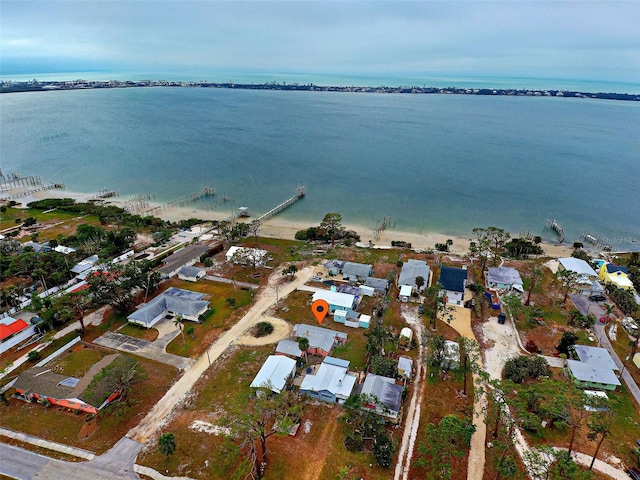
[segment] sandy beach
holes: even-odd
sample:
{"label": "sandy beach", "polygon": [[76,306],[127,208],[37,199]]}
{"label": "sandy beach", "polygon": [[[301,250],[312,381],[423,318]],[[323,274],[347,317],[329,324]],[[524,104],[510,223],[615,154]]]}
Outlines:
{"label": "sandy beach", "polygon": [[[422,233],[402,231],[392,228],[388,228],[382,232],[378,239],[374,243],[376,247],[390,247],[392,241],[403,241],[411,243],[413,249],[433,249],[436,243],[444,243],[449,239],[453,240],[453,244],[450,248],[451,253],[463,255],[468,252],[471,234],[466,238],[448,235],[436,232],[426,232]],[[190,218],[198,218],[204,220],[223,220],[228,216],[228,212],[205,210],[199,210],[187,207],[160,208],[162,204],[150,202],[148,206],[140,215],[153,215],[168,221],[174,222]],[[310,221],[291,221],[275,216],[261,224],[259,235],[272,238],[294,239],[296,231],[318,225],[321,219]],[[63,190],[49,190],[35,193],[16,200],[25,205],[32,201],[48,198],[72,198],[79,202],[85,202],[98,197],[97,193],[82,193]],[[555,245],[542,243],[543,249],[549,256],[560,257],[570,256],[572,249],[569,245]],[[355,224],[344,223],[346,229],[356,231],[360,236],[362,242],[366,243],[374,240],[374,233],[372,229]],[[130,199],[125,197],[115,197],[105,200],[123,208]]]}

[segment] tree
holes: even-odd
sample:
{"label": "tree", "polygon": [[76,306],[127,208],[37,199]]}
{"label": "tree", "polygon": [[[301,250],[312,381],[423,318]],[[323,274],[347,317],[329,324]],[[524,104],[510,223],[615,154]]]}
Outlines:
{"label": "tree", "polygon": [[339,237],[341,233],[346,229],[342,224],[342,216],[338,213],[332,212],[328,212],[324,217],[319,226],[319,230],[321,231],[322,235],[330,239],[333,246],[335,243],[335,239]]}
{"label": "tree", "polygon": [[44,307],[43,302],[39,295],[37,293],[33,292],[31,295],[31,302],[29,306],[29,308],[32,312],[37,313],[41,312],[43,308]]}
{"label": "tree", "polygon": [[528,451],[524,452],[523,456],[523,460],[531,477],[535,480],[549,480],[550,468],[553,461],[555,451],[552,446],[546,445],[534,447]]}
{"label": "tree", "polygon": [[183,317],[181,314],[177,314],[174,318],[174,326],[177,326],[182,336],[183,342],[183,346],[186,346],[186,341],[184,333],[184,330]]}
{"label": "tree", "polygon": [[469,450],[472,436],[476,428],[467,417],[463,420],[453,415],[447,415],[436,425],[432,423],[428,424],[426,429],[425,442],[421,442],[418,447],[419,452],[426,457],[416,460],[416,465],[428,467],[428,478],[448,480],[453,472],[452,462],[454,457],[463,457]]}
{"label": "tree", "polygon": [[454,307],[450,307],[446,302],[445,296],[443,295],[444,291],[440,284],[430,286],[423,291],[424,301],[424,315],[431,320],[433,330],[435,328],[437,317],[449,324],[453,319]]}
{"label": "tree", "polygon": [[[297,422],[302,411],[302,404],[298,396],[292,392],[282,392],[277,395],[273,395],[269,386],[258,389],[256,398],[250,408],[249,412],[241,414],[236,426],[249,444],[254,447],[249,450],[255,453],[253,473],[259,478],[263,478],[264,470],[268,463],[268,453],[267,442],[268,438],[275,434],[287,434],[292,425]],[[257,442],[261,448],[258,453]]]}
{"label": "tree", "polygon": [[308,350],[310,346],[308,338],[303,336],[298,339],[298,347],[301,351],[302,352],[306,362],[307,359],[307,350]]}
{"label": "tree", "polygon": [[468,374],[477,371],[478,366],[481,356],[479,344],[475,340],[464,337],[459,337],[455,339],[460,348],[460,366],[459,368],[463,376],[463,395],[466,396],[467,394]]}
{"label": "tree", "polygon": [[383,376],[392,378],[396,376],[397,370],[396,362],[392,359],[388,357],[378,355],[371,358],[370,367],[372,373]]}
{"label": "tree", "polygon": [[543,274],[543,270],[539,267],[535,267],[531,273],[529,277],[530,285],[527,293],[527,297],[524,306],[530,306],[530,300],[532,292],[536,285],[538,281],[542,278]]}
{"label": "tree", "polygon": [[259,230],[261,227],[261,222],[258,220],[254,220],[248,224],[248,228],[249,232],[254,238],[256,241],[257,239]]}
{"label": "tree", "polygon": [[130,404],[129,391],[135,385],[145,380],[146,376],[145,372],[139,364],[131,358],[124,355],[120,355],[94,376],[82,397],[89,403],[93,405],[100,405],[111,395],[115,392],[119,392],[119,396],[120,400],[125,400],[128,407]]}
{"label": "tree", "polygon": [[504,246],[510,235],[502,229],[493,226],[486,228],[475,227],[472,231],[476,239],[470,242],[470,253],[478,257],[481,262],[481,270],[483,277],[488,259],[492,257],[496,258],[504,252]]}
{"label": "tree", "polygon": [[420,276],[416,276],[414,282],[419,292],[421,288],[425,283],[425,281],[424,277]]}
{"label": "tree", "polygon": [[373,451],[374,456],[378,464],[383,468],[387,468],[391,465],[395,448],[394,449],[393,441],[386,434],[382,433],[376,436]]}
{"label": "tree", "polygon": [[170,455],[174,453],[176,449],[176,445],[175,438],[173,433],[165,433],[159,437],[158,443],[160,452],[168,457]]}
{"label": "tree", "polygon": [[428,361],[431,366],[441,366],[445,358],[446,353],[445,344],[446,338],[442,335],[430,335],[428,343]]}
{"label": "tree", "polygon": [[561,284],[563,292],[563,303],[566,303],[568,295],[573,288],[577,285],[580,280],[580,274],[577,272],[569,270],[557,270],[556,277]]}
{"label": "tree", "polygon": [[285,275],[289,276],[289,277],[292,281],[293,279],[298,270],[297,266],[293,264],[292,264],[284,268],[282,273]]}
{"label": "tree", "polygon": [[569,356],[570,350],[576,343],[579,338],[576,334],[570,331],[564,331],[559,342],[556,346],[558,352]]}
{"label": "tree", "polygon": [[607,319],[607,325],[611,320],[611,316],[615,309],[615,306],[611,305],[612,304],[605,303],[603,306],[605,310],[605,315]]}
{"label": "tree", "polygon": [[590,440],[596,440],[599,436],[599,439],[589,469],[592,470],[600,449],[605,439],[611,432],[613,425],[617,419],[617,412],[613,410],[607,405],[604,410],[600,410],[590,415],[587,421],[587,426],[590,431],[587,436]]}

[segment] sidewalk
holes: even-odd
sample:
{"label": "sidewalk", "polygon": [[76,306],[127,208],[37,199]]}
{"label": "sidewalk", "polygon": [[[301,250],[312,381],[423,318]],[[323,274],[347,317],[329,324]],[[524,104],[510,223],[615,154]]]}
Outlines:
{"label": "sidewalk", "polygon": [[6,437],[43,448],[55,451],[88,460],[93,460],[97,456],[92,452],[86,450],[46,440],[33,436],[17,432],[0,427],[0,436]]}

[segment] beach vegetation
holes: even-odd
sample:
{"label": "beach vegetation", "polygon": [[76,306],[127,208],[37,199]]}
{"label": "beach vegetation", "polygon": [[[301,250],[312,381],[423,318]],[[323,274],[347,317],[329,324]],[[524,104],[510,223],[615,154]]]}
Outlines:
{"label": "beach vegetation", "polygon": [[303,241],[323,241],[334,245],[336,241],[347,242],[350,244],[354,241],[360,241],[360,237],[355,231],[347,230],[342,224],[342,217],[339,213],[329,212],[323,218],[319,226],[315,227],[310,227],[296,232],[295,239]]}
{"label": "beach vegetation", "polygon": [[515,258],[527,258],[532,255],[540,255],[544,253],[540,246],[527,238],[514,238],[504,244],[504,247],[508,255]]}
{"label": "beach vegetation", "polygon": [[501,228],[491,226],[486,228],[477,227],[472,230],[474,238],[470,243],[469,250],[472,256],[477,257],[481,264],[480,270],[484,276],[485,268],[489,259],[492,258],[496,260],[505,252],[505,243],[510,239],[510,234]]}

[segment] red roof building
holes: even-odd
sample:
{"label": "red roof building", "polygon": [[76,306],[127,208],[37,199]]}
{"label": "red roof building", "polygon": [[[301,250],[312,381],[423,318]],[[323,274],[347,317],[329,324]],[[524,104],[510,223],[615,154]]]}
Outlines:
{"label": "red roof building", "polygon": [[23,319],[18,319],[9,324],[0,324],[0,342],[3,342],[18,333],[29,327],[29,326]]}

